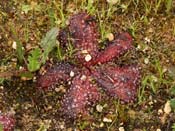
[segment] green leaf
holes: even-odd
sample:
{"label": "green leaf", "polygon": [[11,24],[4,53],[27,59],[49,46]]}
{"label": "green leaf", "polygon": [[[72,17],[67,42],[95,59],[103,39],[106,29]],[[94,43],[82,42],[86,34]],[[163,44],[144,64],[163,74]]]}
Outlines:
{"label": "green leaf", "polygon": [[170,94],[175,95],[175,86],[173,86],[170,90]]}
{"label": "green leaf", "polygon": [[17,50],[17,56],[20,63],[22,63],[24,59],[24,52],[22,44],[18,39],[17,42],[17,47],[16,52]]}
{"label": "green leaf", "polygon": [[42,55],[42,60],[41,61],[44,65],[46,61],[49,54],[53,49],[55,46],[56,48],[57,43],[56,45],[56,38],[58,34],[59,29],[55,27],[53,28],[48,32],[47,32],[45,37],[42,39],[40,44],[44,51]]}
{"label": "green leaf", "polygon": [[169,13],[172,7],[172,2],[173,4],[172,0],[166,0],[166,12]]}
{"label": "green leaf", "polygon": [[20,64],[22,64],[24,60],[24,53],[23,46],[17,35],[17,31],[15,29],[13,24],[11,27],[12,32],[14,36],[15,42],[16,40],[17,47],[16,51],[18,60]]}
{"label": "green leaf", "polygon": [[28,62],[29,62],[27,66],[28,66],[29,71],[33,72],[39,69],[41,65],[40,60],[39,62],[41,54],[41,50],[38,48],[35,49],[30,52],[30,54],[28,58]]}
{"label": "green leaf", "polygon": [[175,123],[173,123],[172,128],[173,130],[171,131],[175,131]]}
{"label": "green leaf", "polygon": [[53,28],[48,32],[47,32],[45,37],[42,39],[40,44],[43,50],[43,54],[39,48],[37,48],[31,51],[29,56],[28,57],[28,64],[27,66],[29,71],[32,72],[33,72],[39,69],[41,65],[41,64],[45,64],[46,61],[50,52],[54,49],[53,48],[57,46],[56,41],[57,36],[58,34],[58,30],[59,32],[58,28],[55,27]]}
{"label": "green leaf", "polygon": [[3,126],[0,122],[0,131],[3,131]]}
{"label": "green leaf", "polygon": [[170,106],[171,104],[172,109],[175,109],[175,99],[171,99],[170,102]]}
{"label": "green leaf", "polygon": [[6,78],[0,78],[0,84],[4,84],[3,83],[5,79]]}

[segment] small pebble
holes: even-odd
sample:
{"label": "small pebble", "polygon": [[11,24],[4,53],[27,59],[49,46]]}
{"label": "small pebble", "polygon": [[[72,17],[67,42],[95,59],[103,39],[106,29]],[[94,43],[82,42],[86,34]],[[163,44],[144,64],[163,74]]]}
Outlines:
{"label": "small pebble", "polygon": [[65,128],[64,125],[60,125],[60,128],[63,129]]}
{"label": "small pebble", "polygon": [[19,68],[20,70],[24,69],[24,67],[20,66]]}
{"label": "small pebble", "polygon": [[66,25],[69,25],[69,21],[67,20],[65,21]]}
{"label": "small pebble", "polygon": [[170,101],[167,101],[164,108],[164,112],[167,114],[169,114],[171,111]]}
{"label": "small pebble", "polygon": [[[154,32],[153,28],[149,28],[148,31],[150,33]],[[149,20],[152,21],[153,17],[152,19]]]}
{"label": "small pebble", "polygon": [[156,131],[161,131],[161,129],[157,129]]}
{"label": "small pebble", "polygon": [[85,61],[88,62],[92,59],[92,56],[89,54],[88,53],[85,57]]}
{"label": "small pebble", "polygon": [[46,108],[49,110],[53,109],[52,108],[52,106],[50,105]]}
{"label": "small pebble", "polygon": [[62,86],[60,86],[56,88],[55,89],[56,92],[66,92],[66,91],[65,87],[61,85]]}
{"label": "small pebble", "polygon": [[124,125],[123,121],[122,123],[118,124],[121,126]]}
{"label": "small pebble", "polygon": [[145,58],[144,61],[145,64],[148,64],[149,63],[149,59],[147,58]]}
{"label": "small pebble", "polygon": [[154,104],[153,101],[151,101],[147,104],[152,105]]}
{"label": "small pebble", "polygon": [[110,123],[112,122],[112,120],[108,118],[104,117],[103,120],[103,122]]}
{"label": "small pebble", "polygon": [[70,81],[68,81],[68,85],[71,85],[73,83]]}
{"label": "small pebble", "polygon": [[106,36],[106,38],[110,41],[114,40],[114,35],[112,33],[108,33]]}
{"label": "small pebble", "polygon": [[72,70],[70,73],[70,77],[74,77],[75,74]]}
{"label": "small pebble", "polygon": [[84,75],[82,75],[80,79],[82,80],[86,80],[86,76]]}
{"label": "small pebble", "polygon": [[35,75],[33,78],[34,82],[37,78]]}
{"label": "small pebble", "polygon": [[158,78],[156,76],[152,75],[151,77],[154,82],[157,82],[158,80]]}
{"label": "small pebble", "polygon": [[119,0],[107,0],[108,3],[113,5],[119,2]]}
{"label": "small pebble", "polygon": [[163,69],[163,73],[167,72],[168,70],[165,66]]}
{"label": "small pebble", "polygon": [[101,129],[103,126],[104,128],[104,123],[102,121],[100,124]]}
{"label": "small pebble", "polygon": [[84,54],[88,54],[88,52],[89,51],[85,50],[80,51]]}
{"label": "small pebble", "polygon": [[119,127],[119,131],[125,131],[124,127]]}
{"label": "small pebble", "polygon": [[2,86],[0,86],[0,89],[4,89],[4,87]]}
{"label": "small pebble", "polygon": [[103,106],[99,105],[98,106],[97,104],[96,109],[98,112],[102,112],[103,108]]}
{"label": "small pebble", "polygon": [[136,49],[140,50],[141,49],[141,45],[137,45],[137,48]]}
{"label": "small pebble", "polygon": [[146,39],[144,39],[146,43],[150,43],[150,39],[146,37],[144,38]]}
{"label": "small pebble", "polygon": [[163,112],[163,110],[161,109],[158,110],[158,115],[161,115]]}
{"label": "small pebble", "polygon": [[15,41],[14,41],[12,45],[12,48],[16,50],[17,49],[17,45]]}
{"label": "small pebble", "polygon": [[23,81],[31,80],[33,78],[27,77],[22,76],[21,79]]}
{"label": "small pebble", "polygon": [[17,59],[16,58],[12,58],[11,61],[16,62],[17,62]]}
{"label": "small pebble", "polygon": [[153,100],[154,103],[157,103],[157,100]]}

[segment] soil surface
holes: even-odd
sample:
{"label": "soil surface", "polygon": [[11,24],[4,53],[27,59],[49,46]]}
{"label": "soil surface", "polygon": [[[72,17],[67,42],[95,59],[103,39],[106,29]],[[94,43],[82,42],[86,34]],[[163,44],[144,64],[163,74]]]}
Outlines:
{"label": "soil surface", "polygon": [[[89,0],[85,3],[78,0],[67,1],[67,0],[58,1],[42,0],[25,0],[12,0],[10,1],[0,1],[0,78],[0,113],[5,114],[13,114],[16,121],[15,129],[21,131],[57,131],[61,130],[70,131],[76,130],[91,131],[142,131],[168,131],[175,130],[175,14],[175,3],[173,0],[169,10],[167,0],[153,2],[144,0],[140,1],[135,0],[125,1],[115,1],[109,0],[105,1]],[[141,66],[141,74],[142,76],[136,102],[127,104],[122,104],[118,99],[112,99],[107,97],[92,108],[91,107],[90,113],[93,118],[81,118],[74,121],[70,120],[64,120],[61,116],[59,111],[60,107],[60,101],[65,92],[69,87],[65,85],[56,85],[55,90],[45,91],[41,91],[36,88],[36,80],[38,72],[41,72],[46,65],[43,65],[37,72],[30,72],[33,76],[29,78],[19,75],[22,71],[26,70],[28,61],[27,60],[30,51],[38,47],[41,40],[52,27],[62,28],[66,26],[71,15],[81,11],[85,11],[94,16],[98,24],[98,28],[101,36],[99,42],[101,42],[101,48],[105,47],[105,41],[111,40],[111,33],[114,35],[120,32],[128,32],[133,36],[135,49],[127,53],[114,61],[117,65],[138,64]],[[52,64],[60,61],[53,50],[48,59],[48,63]],[[20,49],[16,46],[20,43],[22,46],[22,52],[20,55]],[[20,56],[24,55],[21,62]]]}

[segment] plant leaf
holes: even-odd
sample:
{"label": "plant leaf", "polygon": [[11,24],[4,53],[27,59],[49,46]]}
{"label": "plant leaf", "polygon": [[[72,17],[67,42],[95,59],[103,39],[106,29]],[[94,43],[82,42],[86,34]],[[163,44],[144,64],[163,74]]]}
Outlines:
{"label": "plant leaf", "polygon": [[20,64],[22,64],[24,60],[24,53],[23,46],[17,35],[17,31],[15,29],[13,24],[11,27],[11,30],[14,36],[15,42],[16,40],[17,47],[16,51],[18,60]]}
{"label": "plant leaf", "polygon": [[41,54],[41,50],[38,48],[35,49],[30,52],[30,54],[28,58],[28,62],[29,62],[27,66],[28,66],[29,71],[33,72],[39,69],[41,65],[41,63],[39,61]]}
{"label": "plant leaf", "polygon": [[170,102],[171,108],[174,109],[175,109],[175,99],[171,99]]}
{"label": "plant leaf", "polygon": [[170,90],[170,94],[173,95],[175,95],[175,86],[173,86]]}
{"label": "plant leaf", "polygon": [[55,46],[56,48],[56,38],[58,34],[59,29],[55,27],[53,28],[48,32],[47,32],[45,37],[42,39],[40,44],[42,48],[44,51],[42,55],[42,59],[41,61],[44,65],[46,61],[49,54],[53,49]]}
{"label": "plant leaf", "polygon": [[172,7],[172,2],[173,4],[172,0],[167,0],[166,3],[166,12],[169,13]]}
{"label": "plant leaf", "polygon": [[3,126],[0,122],[0,131],[3,131]]}

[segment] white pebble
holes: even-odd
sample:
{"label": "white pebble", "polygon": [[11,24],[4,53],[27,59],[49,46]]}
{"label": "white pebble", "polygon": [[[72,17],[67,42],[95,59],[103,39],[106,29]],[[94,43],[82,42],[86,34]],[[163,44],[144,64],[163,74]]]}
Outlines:
{"label": "white pebble", "polygon": [[89,52],[87,50],[83,50],[81,51],[83,54],[87,54]]}
{"label": "white pebble", "polygon": [[108,33],[106,36],[106,38],[110,41],[114,40],[114,35],[112,33]]}
{"label": "white pebble", "polygon": [[149,63],[149,59],[147,58],[145,58],[144,61],[145,64],[148,64]]}
{"label": "white pebble", "polygon": [[97,104],[96,109],[98,112],[102,112],[103,108],[103,106],[99,105],[98,106]]}
{"label": "white pebble", "polygon": [[4,89],[4,87],[2,86],[0,86],[0,89]]}
{"label": "white pebble", "polygon": [[17,45],[15,40],[12,45],[13,50],[14,49],[17,49]]}
{"label": "white pebble", "polygon": [[59,128],[64,129],[65,128],[63,124],[59,126],[61,127]]}
{"label": "white pebble", "polygon": [[169,114],[171,111],[170,101],[167,101],[164,108],[164,112],[167,114]]}
{"label": "white pebble", "polygon": [[158,115],[161,115],[163,112],[163,110],[161,109],[158,110]]}
{"label": "white pebble", "polygon": [[71,81],[68,81],[68,85],[71,85],[72,84]]}
{"label": "white pebble", "polygon": [[104,123],[102,123],[104,122],[100,123],[100,127],[104,127]]}
{"label": "white pebble", "polygon": [[140,50],[141,49],[141,45],[137,45],[137,48],[136,49]]}
{"label": "white pebble", "polygon": [[157,82],[158,80],[158,78],[156,76],[152,75],[151,77],[154,82]]}
{"label": "white pebble", "polygon": [[125,131],[124,127],[119,127],[119,131]]}
{"label": "white pebble", "polygon": [[82,80],[86,80],[86,76],[84,75],[82,75],[80,79]]}
{"label": "white pebble", "polygon": [[161,129],[157,129],[156,131],[161,131]]}
{"label": "white pebble", "polygon": [[70,77],[74,77],[75,74],[72,70],[70,73]]}
{"label": "white pebble", "polygon": [[146,43],[150,43],[151,40],[147,37],[144,38],[144,39]]}
{"label": "white pebble", "polygon": [[108,3],[113,5],[119,2],[119,0],[107,0]]}
{"label": "white pebble", "polygon": [[60,91],[60,88],[55,88],[55,91],[58,92]]}
{"label": "white pebble", "polygon": [[92,56],[89,54],[88,53],[85,57],[85,61],[88,62],[92,59]]}
{"label": "white pebble", "polygon": [[112,120],[108,118],[104,117],[103,120],[103,122],[110,123],[112,122]]}
{"label": "white pebble", "polygon": [[163,69],[163,73],[167,72],[168,70],[165,66]]}
{"label": "white pebble", "polygon": [[152,105],[154,104],[153,101],[151,101],[147,104]]}

